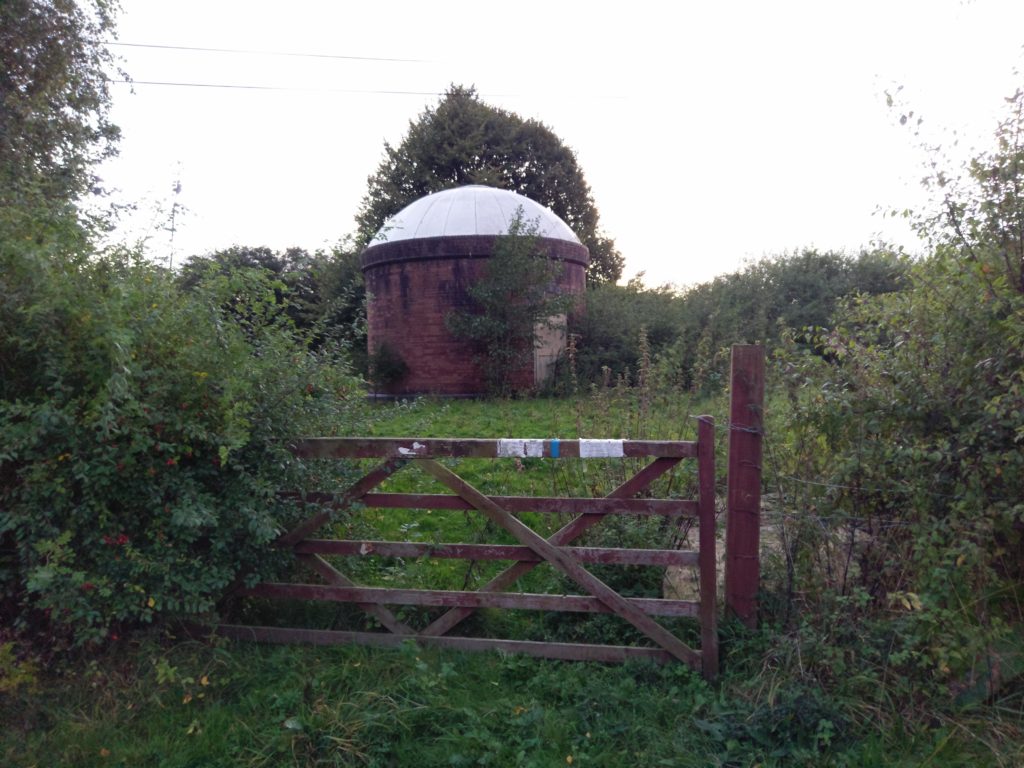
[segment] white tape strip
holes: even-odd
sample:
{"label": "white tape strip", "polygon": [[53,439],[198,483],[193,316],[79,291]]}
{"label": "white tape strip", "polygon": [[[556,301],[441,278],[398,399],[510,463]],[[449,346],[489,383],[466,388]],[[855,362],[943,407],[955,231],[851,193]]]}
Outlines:
{"label": "white tape strip", "polygon": [[500,439],[498,439],[497,457],[542,457],[544,440]]}
{"label": "white tape strip", "polygon": [[623,440],[593,439],[579,439],[579,453],[581,458],[620,458],[624,456],[623,445]]}
{"label": "white tape strip", "polygon": [[497,447],[497,457],[515,457],[522,456],[524,451],[523,440],[499,439]]}

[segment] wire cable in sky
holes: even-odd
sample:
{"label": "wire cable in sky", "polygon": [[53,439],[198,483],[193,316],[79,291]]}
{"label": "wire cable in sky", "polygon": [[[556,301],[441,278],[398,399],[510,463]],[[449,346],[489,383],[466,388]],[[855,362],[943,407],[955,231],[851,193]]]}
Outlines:
{"label": "wire cable in sky", "polygon": [[293,52],[207,47],[160,44],[149,44],[109,41],[103,43],[110,46],[157,49],[222,53],[292,57],[385,62],[416,63],[434,63],[429,60],[363,56]]}
{"label": "wire cable in sky", "polygon": [[[181,87],[282,92],[315,93],[336,93],[378,95],[437,96],[442,96],[444,91],[424,91],[402,90],[329,88],[315,87],[274,86],[264,85],[210,83],[136,80],[132,79],[113,79],[107,82],[117,84]],[[516,98],[514,94],[490,94],[481,94],[489,98]]]}

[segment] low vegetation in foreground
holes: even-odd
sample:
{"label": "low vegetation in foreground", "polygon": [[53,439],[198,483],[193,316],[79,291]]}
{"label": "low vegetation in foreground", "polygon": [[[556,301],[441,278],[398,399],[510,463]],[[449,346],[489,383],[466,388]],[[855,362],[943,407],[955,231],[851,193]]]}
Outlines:
{"label": "low vegetation in foreground", "polygon": [[[407,646],[391,651],[349,647],[282,647],[184,638],[169,628],[106,642],[72,657],[25,659],[3,645],[3,760],[10,765],[122,766],[505,765],[535,766],[1016,765],[1024,758],[1024,696],[1019,677],[993,689],[977,667],[944,676],[921,664],[916,612],[896,602],[879,611],[864,588],[813,596],[793,588],[778,533],[767,541],[763,625],[755,632],[727,622],[723,628],[722,678],[711,686],[683,665],[565,663],[494,654],[459,654]],[[577,419],[584,434],[689,438],[689,416],[701,412],[722,413],[725,401],[666,391],[643,405],[641,391],[614,387],[581,399],[412,403],[378,413],[372,432],[424,436],[575,435]],[[543,492],[553,480],[546,466],[496,469],[497,461],[459,467],[483,488]],[[467,630],[510,636],[564,636],[568,629],[530,613],[489,615]],[[361,621],[353,612],[250,605],[244,618],[344,627]],[[421,530],[411,515],[386,521],[377,536],[465,540],[483,529],[460,513],[452,529]],[[464,565],[441,576],[421,562],[403,564],[402,579],[430,578],[459,589],[467,578]],[[768,522],[784,536],[804,536],[798,514],[769,511]],[[623,640],[621,626],[591,619],[587,639]],[[360,581],[387,583],[396,572],[385,566],[360,571]],[[617,530],[614,536],[651,536],[651,530]],[[578,480],[583,469],[578,463],[565,471]],[[769,486],[786,479],[772,468]],[[598,490],[611,480],[586,478]]]}

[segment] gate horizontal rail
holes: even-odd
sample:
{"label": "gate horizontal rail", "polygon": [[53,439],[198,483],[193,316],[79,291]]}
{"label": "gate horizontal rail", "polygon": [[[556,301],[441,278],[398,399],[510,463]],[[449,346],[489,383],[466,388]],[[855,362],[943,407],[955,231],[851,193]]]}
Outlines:
{"label": "gate horizontal rail", "polygon": [[[439,590],[425,590],[373,587],[342,587],[304,584],[264,583],[241,592],[245,596],[341,602],[413,605],[443,607],[497,608],[598,613],[614,613],[611,609],[596,598],[583,596],[527,593],[505,593]],[[624,598],[631,604],[641,608],[650,615],[693,617],[697,615],[698,602],[690,601],[649,598]]]}
{"label": "gate horizontal rail", "polygon": [[[391,647],[407,640],[459,650],[491,649],[552,658],[620,662],[634,657],[660,661],[681,660],[713,679],[718,667],[714,490],[714,426],[711,417],[698,417],[698,441],[375,438],[300,438],[289,444],[295,456],[304,459],[385,459],[342,493],[284,492],[279,495],[315,506],[317,513],[278,539],[278,546],[290,548],[325,584],[264,583],[238,592],[244,596],[353,603],[379,620],[386,633],[222,625],[215,630],[225,636],[271,642],[354,643]],[[629,457],[654,459],[604,498],[491,496],[479,491],[436,458],[620,459]],[[510,534],[518,544],[504,544],[318,539],[311,536],[333,518],[333,513],[358,506],[386,509],[476,510]],[[643,647],[450,636],[449,631],[480,608],[616,614],[653,642],[655,647]],[[507,562],[511,564],[476,591],[358,586],[324,557],[443,558]],[[700,526],[698,551],[568,546],[609,515],[660,516],[666,519],[695,518]],[[699,567],[700,601],[624,597],[588,571],[583,564]],[[634,498],[683,459],[697,459],[698,497],[690,500]],[[547,563],[575,584],[582,594],[542,594],[504,591],[540,563]],[[450,494],[384,493],[374,489],[405,466],[417,466],[454,493]],[[701,627],[701,647],[696,651],[656,621],[653,617],[697,617]],[[388,605],[428,606],[450,609],[418,630],[398,619]],[[514,515],[521,512],[567,515],[573,519],[545,539]]]}
{"label": "gate horizontal rail", "polygon": [[[693,500],[661,499],[618,499],[596,498],[492,496],[493,500],[512,512],[534,512],[552,514],[588,514],[661,515],[669,517],[696,517],[698,513],[697,502]],[[473,505],[460,497],[441,494],[386,493],[367,493],[358,500],[363,506],[387,509],[423,509],[468,510],[474,509]],[[311,493],[283,492],[278,496],[339,508],[351,506],[349,502],[339,499],[335,495],[321,492]]]}
{"label": "gate horizontal rail", "polygon": [[333,630],[300,629],[269,627],[253,627],[242,625],[221,625],[213,629],[217,635],[233,639],[277,643],[304,643],[314,645],[359,644],[373,647],[398,648],[405,642],[411,641],[427,646],[463,651],[495,651],[571,661],[592,661],[608,663],[620,663],[634,659],[644,659],[660,663],[668,663],[673,659],[667,652],[656,648],[577,643],[551,643],[535,641],[447,636],[411,635]]}
{"label": "gate horizontal rail", "polygon": [[[524,562],[542,562],[543,558],[528,547],[520,545],[476,544],[436,544],[367,540],[335,540],[307,539],[295,545],[294,549],[297,554],[323,554],[345,556],[364,556],[374,555],[392,557],[486,560],[508,560]],[[658,566],[698,566],[698,556],[696,552],[680,550],[628,549],[593,547],[573,547],[568,551],[582,563]]]}
{"label": "gate horizontal rail", "polygon": [[294,439],[289,447],[296,457],[305,459],[376,458],[498,458],[504,457],[535,458],[595,458],[650,457],[693,458],[697,456],[698,443],[691,441],[667,441],[578,439],[564,440],[444,438],[341,438],[319,437]]}

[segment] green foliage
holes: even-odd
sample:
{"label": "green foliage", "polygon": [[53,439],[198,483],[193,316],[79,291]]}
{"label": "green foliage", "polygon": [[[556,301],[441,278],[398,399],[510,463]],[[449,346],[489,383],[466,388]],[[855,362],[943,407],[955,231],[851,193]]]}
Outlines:
{"label": "green foliage", "polygon": [[20,688],[34,689],[38,682],[38,670],[35,664],[30,660],[21,660],[16,657],[14,643],[10,642],[0,643],[0,695],[7,693],[16,692]]}
{"label": "green foliage", "polygon": [[[236,246],[207,255],[190,257],[178,273],[179,286],[189,290],[247,271],[258,273],[272,288],[277,311],[287,316],[297,329],[309,334],[314,347],[320,349],[346,350],[356,371],[367,372],[365,291],[357,254],[348,241],[343,241],[330,251],[311,254],[298,247],[276,252],[269,248]],[[240,296],[230,295],[225,306],[228,310],[240,302],[249,306]],[[244,324],[249,321],[232,308],[235,319]]]}
{"label": "green foliage", "polygon": [[[537,224],[523,221],[521,209],[509,225],[508,234],[497,239],[493,253],[486,262],[484,275],[466,289],[469,307],[452,312],[445,320],[452,333],[474,345],[476,363],[483,372],[490,394],[505,397],[532,386],[532,362],[539,327],[555,328],[572,305],[573,297],[556,293],[553,288],[557,275],[565,267],[559,262],[549,258],[538,245]],[[530,368],[528,382],[521,381],[524,367]]]}
{"label": "green foliage", "polygon": [[640,366],[638,336],[642,327],[645,331],[651,356],[658,361],[657,374],[671,384],[689,388],[717,390],[723,385],[729,347],[735,343],[765,343],[771,349],[778,343],[781,329],[827,325],[841,297],[859,294],[873,295],[899,289],[908,261],[888,251],[865,252],[854,257],[839,253],[806,250],[760,260],[737,272],[679,291],[669,286],[646,288],[639,275],[624,286],[602,284],[587,291],[586,311],[575,318],[571,331],[579,337],[575,362],[578,378],[585,383],[602,382],[606,367],[611,377],[634,375]]}
{"label": "green foliage", "polygon": [[[948,197],[940,218],[922,222],[936,247],[933,255],[914,266],[902,291],[847,302],[830,330],[820,329],[808,339],[824,357],[792,343],[779,362],[797,440],[777,447],[776,459],[782,470],[781,494],[801,499],[813,516],[809,525],[792,520],[787,555],[795,587],[863,593],[877,612],[890,613],[895,634],[890,662],[902,669],[932,675],[955,691],[977,681],[977,666],[1012,667],[996,649],[1023,618],[1020,603],[1024,556],[1024,343],[1024,293],[1017,281],[1023,201],[1005,192],[1022,179],[1024,153],[1019,142],[1021,93],[1012,98],[1013,119],[1000,127],[998,152],[972,163],[970,179],[951,186],[957,198]],[[1000,685],[992,674],[991,693]]]}
{"label": "green foliage", "polygon": [[0,6],[0,143],[0,209],[9,209],[7,215],[43,210],[52,216],[75,216],[71,204],[96,185],[90,166],[113,153],[119,130],[108,121],[109,102],[108,81],[105,71],[112,59],[101,41],[113,34],[113,6],[106,0],[5,0]]}
{"label": "green foliage", "polygon": [[299,514],[276,499],[276,490],[301,480],[282,440],[303,432],[341,433],[361,422],[361,384],[325,353],[309,351],[278,304],[278,286],[258,270],[242,269],[206,281],[194,291],[181,293],[170,275],[125,253],[85,258],[50,257],[26,248],[23,252],[5,250],[0,277],[0,367],[0,536],[16,553],[15,566],[0,573],[4,608],[38,639],[79,644],[98,641],[127,627],[163,616],[196,615],[210,610],[226,586],[240,575],[265,569],[275,561],[268,543]]}
{"label": "green foliage", "polygon": [[584,383],[602,382],[605,367],[614,375],[623,374],[631,377],[639,371],[641,360],[637,340],[643,329],[651,355],[658,355],[679,338],[684,302],[669,286],[646,288],[641,281],[641,277],[635,277],[625,286],[604,284],[588,289],[586,296],[586,310],[574,317],[571,331],[578,337],[575,365],[577,378]]}
{"label": "green foliage", "polygon": [[385,143],[385,158],[372,178],[357,218],[360,242],[367,243],[388,219],[415,200],[427,194],[467,184],[483,184],[514,191],[550,208],[570,226],[591,253],[587,277],[592,283],[615,282],[622,274],[623,258],[615,248],[614,241],[600,233],[598,212],[574,153],[544,124],[482,103],[473,87],[451,86],[436,107],[423,112],[397,147]]}
{"label": "green foliage", "polygon": [[735,343],[764,343],[770,350],[777,344],[781,329],[827,325],[841,298],[859,294],[873,295],[898,290],[907,267],[906,260],[888,251],[864,252],[855,257],[839,253],[806,250],[793,254],[786,254],[750,264],[743,270],[688,289],[682,295],[678,340],[660,356],[661,369],[670,379],[698,389],[721,386],[727,370],[727,349]]}
{"label": "green foliage", "polygon": [[[1019,294],[991,295],[983,268],[940,255],[915,267],[907,291],[853,303],[841,314],[836,328],[816,338],[835,363],[793,352],[782,359],[794,417],[810,425],[811,439],[798,445],[793,457],[795,476],[826,484],[813,500],[835,524],[836,535],[848,530],[849,545],[836,547],[830,568],[849,577],[839,588],[863,587],[880,607],[908,610],[907,627],[918,643],[913,656],[944,674],[965,672],[1004,627],[1005,614],[998,608],[1020,588],[1021,576],[1024,470],[1019,442],[1024,431],[1024,394],[1020,381],[1024,304]],[[820,537],[805,529],[803,546],[821,546]]]}
{"label": "green foliage", "polygon": [[320,326],[317,331],[325,338],[336,342],[348,350],[354,370],[367,375],[368,367],[366,293],[358,250],[350,238],[345,238],[333,247],[327,255],[321,257],[318,283],[320,302]]}
{"label": "green foliage", "polygon": [[408,372],[408,366],[397,351],[389,344],[383,343],[370,354],[368,361],[369,381],[377,388],[385,389],[400,382]]}

